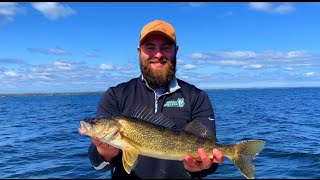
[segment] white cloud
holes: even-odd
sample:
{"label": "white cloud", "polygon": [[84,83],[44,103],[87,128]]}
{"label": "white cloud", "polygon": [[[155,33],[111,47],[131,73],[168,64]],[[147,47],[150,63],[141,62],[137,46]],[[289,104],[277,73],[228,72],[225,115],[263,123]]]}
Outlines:
{"label": "white cloud", "polygon": [[225,51],[227,52],[222,52],[221,55],[223,58],[230,59],[247,59],[256,57],[256,53],[252,51],[237,51],[231,52]]}
{"label": "white cloud", "polygon": [[281,14],[288,13],[295,11],[295,7],[291,4],[287,3],[284,3],[279,5],[275,5],[269,2],[251,2],[250,4],[249,2],[249,7],[256,10],[261,11],[267,12],[270,13],[277,13]]}
{"label": "white cloud", "polygon": [[56,61],[58,62],[54,62],[54,67],[61,70],[67,70],[71,69],[71,65],[72,66],[70,63],[62,62]]}
{"label": "white cloud", "polygon": [[50,50],[49,48],[49,53],[56,54],[66,54],[68,53],[64,50],[59,48],[51,48]]}
{"label": "white cloud", "polygon": [[177,64],[179,65],[183,65],[184,63],[185,62],[181,59],[177,59]]}
{"label": "white cloud", "polygon": [[[37,65],[23,65],[15,70],[7,68],[0,69],[0,93],[29,92],[63,92],[70,91],[68,92],[87,91],[98,91],[105,90],[106,87],[113,86],[120,82],[126,81],[139,75],[139,69],[128,64],[122,66],[112,67],[113,71],[99,70],[96,65],[90,66],[84,62],[84,63],[69,62],[63,61],[57,61],[49,64]],[[101,66],[103,68],[111,68],[111,65],[106,64]],[[76,84],[82,84],[86,86],[76,86]]]}
{"label": "white cloud", "polygon": [[0,24],[8,23],[13,21],[14,17],[17,13],[22,12],[22,9],[18,8],[18,4],[14,2],[0,2]]}
{"label": "white cloud", "polygon": [[257,54],[255,52],[251,51],[221,51],[219,52],[198,53],[193,53],[189,55],[185,56],[191,59],[195,59],[202,60],[215,58],[230,59],[249,59],[256,58],[257,56]]}
{"label": "white cloud", "polygon": [[199,7],[203,5],[204,4],[206,3],[204,2],[189,2],[189,5],[192,7]]}
{"label": "white cloud", "polygon": [[91,50],[93,51],[89,51],[84,54],[88,57],[94,58],[97,57],[100,57],[98,53],[98,50]]}
{"label": "white cloud", "polygon": [[191,64],[187,64],[183,66],[184,71],[185,70],[189,70],[194,69],[197,67],[195,65]]}
{"label": "white cloud", "polygon": [[273,11],[277,13],[284,14],[282,13],[287,13],[291,12],[295,10],[295,6],[294,8],[292,5],[285,3],[287,4],[278,5],[280,6],[275,7]]}
{"label": "white cloud", "polygon": [[300,51],[291,51],[287,52],[275,51],[265,51],[260,54],[259,55],[260,58],[267,59],[282,59],[286,61],[286,62],[291,61],[293,61],[297,59],[303,60],[304,59],[308,59],[312,57],[312,55],[306,51],[302,50]]}
{"label": "white cloud", "polygon": [[287,52],[287,57],[290,58],[304,58],[312,56],[306,51],[289,51],[291,52]]}
{"label": "white cloud", "polygon": [[234,60],[220,60],[222,61],[218,61],[217,64],[227,66],[241,66],[247,64],[246,62]]}
{"label": "white cloud", "polygon": [[7,16],[12,16],[16,14],[18,10],[17,5],[17,3],[13,2],[0,2],[0,15]]}
{"label": "white cloud", "polygon": [[38,73],[34,74],[29,74],[24,77],[30,80],[54,80],[47,75],[51,75],[50,74],[46,75],[41,75],[41,73]]}
{"label": "white cloud", "polygon": [[243,68],[252,69],[260,69],[264,66],[261,64],[250,64],[242,67],[245,67]]}
{"label": "white cloud", "polygon": [[249,6],[254,9],[264,11],[269,11],[272,7],[271,3],[265,2],[252,2],[248,4],[250,5]]}
{"label": "white cloud", "polygon": [[12,71],[7,71],[3,73],[8,77],[17,77],[18,76],[17,73],[16,73]]}
{"label": "white cloud", "polygon": [[50,20],[55,20],[62,17],[66,17],[70,15],[72,15],[76,13],[73,9],[68,6],[61,5],[61,3],[53,2],[37,2],[35,3],[31,3],[33,8],[34,8],[39,11]]}
{"label": "white cloud", "polygon": [[111,65],[105,64],[101,64],[99,67],[99,69],[105,70],[109,70],[113,69],[113,66]]}
{"label": "white cloud", "polygon": [[193,53],[188,57],[196,59],[205,59],[209,57],[209,56],[203,53]]}
{"label": "white cloud", "polygon": [[53,54],[57,55],[70,54],[70,53],[63,49],[59,48],[52,48],[48,49],[38,48],[27,48],[28,51],[36,53],[45,54]]}
{"label": "white cloud", "polygon": [[290,67],[284,67],[284,69],[290,71],[294,70],[294,68]]}
{"label": "white cloud", "polygon": [[[297,80],[303,82],[302,85],[307,85],[311,83],[318,84],[320,79],[319,72],[320,62],[318,56],[314,55],[302,50],[282,51],[264,51],[260,52],[252,51],[223,51],[198,53],[195,57],[199,58],[204,63],[199,65],[197,59],[184,59],[183,64],[180,64],[181,71],[177,71],[177,77],[185,79],[198,86],[212,85],[216,83],[223,87],[230,86],[234,86],[238,83],[244,85],[249,82],[253,85],[257,84],[274,86],[281,85],[281,82],[292,82],[294,86]],[[131,78],[136,77],[141,73],[137,64],[126,64],[122,66],[112,65],[106,61],[106,64],[91,64],[90,66],[84,62],[79,63],[59,60],[49,64],[40,65],[22,64],[16,64],[21,67],[8,67],[0,69],[0,93],[3,92],[25,91],[34,92],[38,90],[43,92],[47,91],[88,91],[105,90],[107,87],[115,85],[119,82],[127,81]],[[4,59],[4,64],[9,60]],[[204,59],[200,58],[207,57]]]}
{"label": "white cloud", "polygon": [[70,66],[70,63],[66,63],[57,61],[58,62],[54,62],[54,65],[57,66]]}
{"label": "white cloud", "polygon": [[315,72],[309,72],[302,74],[307,77],[311,77],[315,75]]}
{"label": "white cloud", "polygon": [[197,65],[201,65],[205,66],[212,65],[210,66],[233,67],[241,67],[247,69],[277,68],[281,67],[285,69],[289,70],[288,67],[316,67],[320,67],[319,57],[311,54],[308,52],[303,50],[297,51],[290,51],[286,52],[280,51],[272,51],[267,51],[260,52],[248,51],[224,51],[201,53],[192,53],[189,55],[185,55],[185,57],[189,58],[193,61],[192,64]]}

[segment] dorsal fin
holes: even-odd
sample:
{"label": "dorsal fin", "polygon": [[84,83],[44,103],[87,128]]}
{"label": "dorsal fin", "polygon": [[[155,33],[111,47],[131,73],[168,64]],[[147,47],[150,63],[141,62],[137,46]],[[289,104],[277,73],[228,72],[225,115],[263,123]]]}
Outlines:
{"label": "dorsal fin", "polygon": [[192,134],[198,136],[209,139],[214,139],[217,143],[217,141],[214,134],[212,133],[214,132],[213,130],[209,130],[207,126],[196,120],[189,122],[183,129],[183,130]]}
{"label": "dorsal fin", "polygon": [[156,124],[162,126],[170,128],[176,129],[176,124],[170,119],[162,113],[157,112],[156,114],[153,109],[146,106],[140,105],[139,105],[133,110],[132,117],[133,117]]}

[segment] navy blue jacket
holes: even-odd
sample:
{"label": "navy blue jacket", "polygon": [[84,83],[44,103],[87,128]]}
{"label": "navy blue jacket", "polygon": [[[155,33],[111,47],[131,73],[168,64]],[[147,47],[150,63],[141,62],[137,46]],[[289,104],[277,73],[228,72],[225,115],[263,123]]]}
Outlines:
{"label": "navy blue jacket", "polygon": [[[99,103],[96,116],[98,117],[103,116],[126,115],[131,116],[134,109],[140,105],[156,109],[155,112],[160,112],[164,114],[175,122],[177,128],[181,129],[188,123],[192,121],[197,121],[208,127],[209,131],[207,134],[211,134],[212,137],[216,139],[216,134],[213,108],[205,91],[199,89],[195,86],[178,79],[174,79],[162,95],[158,96],[156,94],[148,85],[145,81],[142,76],[110,88],[104,93]],[[122,166],[122,151],[110,162],[105,163],[98,153],[95,145],[91,144],[89,148],[89,159],[93,166],[99,171],[106,171],[111,170],[111,175],[113,179],[118,178],[148,179],[181,178],[200,178],[212,173],[217,169],[218,164],[214,163],[209,169],[198,172],[188,172],[185,170],[181,161],[162,160],[149,157],[141,156],[138,157],[138,163],[131,174],[126,173]]]}

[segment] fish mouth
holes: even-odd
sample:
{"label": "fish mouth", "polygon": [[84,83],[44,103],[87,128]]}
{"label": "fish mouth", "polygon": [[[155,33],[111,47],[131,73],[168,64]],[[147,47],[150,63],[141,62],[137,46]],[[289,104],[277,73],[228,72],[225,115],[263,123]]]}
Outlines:
{"label": "fish mouth", "polygon": [[83,121],[80,121],[80,128],[78,130],[79,133],[82,134],[87,134],[91,129],[92,128],[91,125],[90,125],[87,123]]}

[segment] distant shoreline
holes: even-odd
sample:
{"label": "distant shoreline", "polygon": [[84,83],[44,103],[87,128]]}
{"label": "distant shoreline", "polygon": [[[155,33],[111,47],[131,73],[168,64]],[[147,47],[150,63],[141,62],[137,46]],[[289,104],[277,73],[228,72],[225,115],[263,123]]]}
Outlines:
{"label": "distant shoreline", "polygon": [[9,94],[0,94],[0,97],[15,96],[49,96],[66,95],[74,95],[91,94],[101,94],[105,91],[98,91],[94,92],[69,92],[53,93],[25,93]]}
{"label": "distant shoreline", "polygon": [[[45,93],[16,93],[8,94],[6,93],[0,94],[0,97],[17,96],[48,96],[67,95],[76,95],[95,94],[102,94],[106,91],[95,91],[93,92],[63,92]],[[260,89],[283,89],[303,88],[320,88],[320,86],[311,86],[309,87],[259,87],[235,88],[202,88],[202,89],[207,91],[212,90],[241,90]]]}

